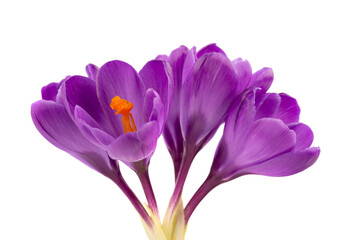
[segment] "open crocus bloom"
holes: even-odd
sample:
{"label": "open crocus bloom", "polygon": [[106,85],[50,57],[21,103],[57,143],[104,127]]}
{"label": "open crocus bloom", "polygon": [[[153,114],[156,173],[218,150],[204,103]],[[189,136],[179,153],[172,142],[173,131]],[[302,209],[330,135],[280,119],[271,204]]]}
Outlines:
{"label": "open crocus bloom", "polygon": [[[127,63],[119,61],[112,61],[105,64],[98,70],[94,68],[95,77],[88,78],[80,76],[72,76],[62,84],[61,93],[62,100],[71,117],[83,135],[91,142],[102,149],[104,149],[112,159],[120,160],[126,163],[139,161],[150,157],[153,153],[156,146],[157,140],[160,135],[163,128],[164,120],[168,113],[170,107],[172,91],[172,84],[171,79],[168,74],[169,70],[165,62],[156,60],[146,64],[139,74]],[[89,74],[93,77],[93,72],[89,66]]]}
{"label": "open crocus bloom", "polygon": [[317,159],[321,149],[314,147],[310,147],[313,140],[313,134],[311,130],[307,125],[298,122],[299,120],[300,109],[295,99],[285,94],[280,94],[270,93],[257,95],[255,90],[249,90],[239,98],[233,107],[226,121],[224,133],[215,156],[211,171],[211,175],[221,179],[227,181],[246,174],[257,174],[269,176],[286,176],[294,174],[304,170],[313,164]]}
{"label": "open crocus bloom", "polygon": [[[55,146],[67,152],[95,170],[101,173],[115,182],[127,196],[138,211],[144,221],[150,226],[153,222],[142,205],[123,179],[118,166],[119,159],[131,167],[138,161],[142,170],[141,182],[146,185],[146,194],[152,194],[147,172],[147,164],[156,147],[157,140],[161,134],[165,120],[168,114],[172,98],[173,84],[171,80],[170,69],[165,61],[155,60],[147,63],[138,74],[129,64],[119,61],[112,61],[105,64],[100,69],[91,64],[86,67],[88,77],[78,76],[70,76],[58,83],[52,83],[42,89],[42,100],[35,102],[32,106],[32,118],[36,127],[43,136]],[[155,200],[149,201],[150,206],[156,208]]]}
{"label": "open crocus bloom", "polygon": [[[169,111],[172,97],[173,85],[170,75],[170,69],[164,61],[154,60],[147,63],[138,74],[129,64],[119,61],[108,62],[99,69],[93,65],[88,65],[87,70],[89,78],[81,76],[71,76],[58,83],[52,83],[42,89],[43,100],[38,101],[32,105],[32,117],[37,128],[51,143],[65,151],[86,157],[90,153],[101,152],[104,157],[122,161],[126,163],[139,161],[148,158],[153,154],[158,138],[162,132],[164,121]],[[131,109],[126,107],[122,102],[127,102],[132,105]],[[128,129],[129,123],[133,128]],[[118,103],[113,100],[119,99]]]}

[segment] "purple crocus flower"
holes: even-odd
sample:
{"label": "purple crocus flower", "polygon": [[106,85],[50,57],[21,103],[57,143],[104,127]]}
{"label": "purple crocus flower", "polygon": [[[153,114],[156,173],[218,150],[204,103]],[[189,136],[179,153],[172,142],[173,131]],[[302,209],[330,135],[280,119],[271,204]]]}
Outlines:
{"label": "purple crocus flower", "polygon": [[[90,78],[79,76],[72,76],[59,83],[53,83],[42,89],[43,100],[34,104],[32,109],[36,114],[32,116],[37,123],[37,117],[41,116],[41,125],[50,124],[45,117],[37,108],[43,104],[50,104],[53,112],[58,108],[65,108],[68,114],[83,136],[96,146],[106,151],[112,159],[121,160],[127,164],[149,158],[153,154],[157,140],[161,133],[165,119],[169,111],[172,97],[173,84],[169,73],[170,69],[164,61],[154,60],[147,63],[138,74],[131,66],[124,62],[118,61],[108,62],[99,69],[91,64],[86,67]],[[124,127],[125,123],[134,124],[134,129],[128,131]],[[130,110],[123,106],[125,101],[132,105]],[[56,100],[53,107],[51,102],[47,103],[46,100]],[[117,99],[121,102],[113,103],[113,98]],[[130,114],[132,118],[124,120]],[[61,121],[57,117],[57,124]],[[119,113],[124,116],[115,116]],[[58,96],[53,95],[59,91]],[[64,131],[69,132],[69,128]]]}
{"label": "purple crocus flower", "polygon": [[[105,64],[98,70],[95,69],[96,77],[88,78],[80,76],[74,76],[65,81],[62,87],[63,102],[70,115],[84,136],[94,144],[105,150],[112,159],[120,160],[126,163],[136,162],[148,158],[153,154],[157,140],[161,133],[166,115],[167,115],[170,107],[172,90],[170,77],[168,77],[168,69],[165,62],[159,60],[148,62],[138,74],[131,66],[124,62],[118,61],[112,61]],[[131,125],[134,128],[126,129],[127,124]],[[126,103],[132,104],[130,109],[125,103]],[[89,66],[88,71],[92,72]]]}
{"label": "purple crocus flower", "polygon": [[230,61],[222,49],[211,43],[197,52],[195,47],[190,50],[183,46],[175,50],[168,56],[163,55],[156,58],[165,60],[169,62],[172,68],[175,85],[175,92],[169,115],[163,133],[166,143],[173,160],[176,180],[176,186],[170,202],[171,213],[178,202],[182,192],[183,186],[191,164],[195,156],[208,142],[214,135],[224,120],[234,100],[247,88],[253,86],[260,87],[262,93],[266,92],[272,83],[273,77],[272,69],[268,68],[264,68],[253,74],[250,64],[246,60],[238,59]]}
{"label": "purple crocus flower", "polygon": [[212,138],[221,123],[223,123],[228,110],[234,99],[245,89],[250,86],[256,86],[260,87],[262,92],[266,92],[271,85],[273,78],[273,73],[271,68],[264,68],[253,74],[249,63],[239,58],[232,61],[229,60],[223,50],[216,46],[216,44],[211,44],[206,46],[197,52],[195,46],[189,51],[184,45],[171,52],[170,56],[162,55],[158,56],[157,59],[162,59],[169,62],[172,68],[175,87],[175,91],[170,113],[165,126],[163,134],[166,144],[174,162],[175,174],[177,177],[179,171],[182,159],[186,157],[183,153],[189,151],[190,159]]}
{"label": "purple crocus flower", "polygon": [[[230,60],[222,49],[211,43],[197,52],[195,47],[189,50],[184,45],[176,49],[168,56],[162,55],[147,63],[138,74],[128,63],[120,61],[111,61],[99,68],[91,63],[85,68],[89,77],[77,76],[68,76],[59,83],[52,83],[42,88],[42,100],[32,103],[32,118],[37,129],[51,143],[115,182],[125,194],[141,216],[148,239],[184,239],[188,220],[199,203],[212,189],[221,184],[247,174],[256,174],[270,176],[286,176],[300,172],[312,165],[317,160],[321,149],[311,146],[313,139],[313,133],[307,125],[299,122],[300,109],[295,99],[285,94],[266,93],[273,81],[273,69],[265,68],[253,73],[248,61],[240,59]],[[176,184],[164,220],[160,221],[159,212],[148,174],[149,161],[155,150],[158,139],[162,132],[173,161]],[[184,183],[191,165],[196,155],[209,141],[225,121],[224,133],[216,151],[210,173],[205,181],[185,207],[181,199]],[[122,177],[119,166],[120,160],[136,172],[142,184],[149,206],[141,203]]]}
{"label": "purple crocus flower", "polygon": [[256,174],[277,177],[291,175],[302,171],[311,166],[317,159],[321,150],[317,147],[310,147],[313,140],[313,133],[307,125],[299,122],[300,109],[295,99],[286,94],[277,94],[273,93],[259,94],[256,89],[250,89],[240,96],[231,109],[226,121],[223,135],[216,152],[209,176],[188,204],[185,210],[186,222],[188,220],[197,205],[208,192],[218,185],[244,175],[249,174]]}
{"label": "purple crocus flower", "polygon": [[[140,179],[145,188],[146,196],[151,195],[149,204],[156,209],[155,199],[149,182],[147,168],[148,162],[154,151],[170,108],[173,85],[170,75],[170,69],[164,61],[155,60],[147,63],[138,74],[129,64],[119,61],[108,62],[99,69],[93,65],[87,65],[87,72],[90,77],[76,76],[71,76],[58,83],[52,83],[42,89],[42,99],[32,105],[32,117],[35,125],[41,134],[55,146],[67,152],[95,170],[108,177],[118,184],[130,199],[147,223],[151,222],[146,211],[126,184],[120,173],[117,160],[121,160],[129,166],[141,173]],[[119,112],[123,117],[117,116]]]}

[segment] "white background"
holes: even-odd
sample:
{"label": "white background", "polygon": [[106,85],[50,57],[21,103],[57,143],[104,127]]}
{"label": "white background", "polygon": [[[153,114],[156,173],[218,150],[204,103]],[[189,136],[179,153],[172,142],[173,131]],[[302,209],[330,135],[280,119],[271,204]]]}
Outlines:
{"label": "white background", "polygon": [[[59,81],[67,75],[84,74],[84,66],[89,63],[100,65],[111,60],[118,59],[128,62],[138,69],[158,54],[166,54],[181,45],[202,47],[214,41],[232,58],[241,57],[249,60],[254,71],[266,66],[274,68],[275,80],[270,91],[287,93],[297,98],[302,110],[301,121],[310,125],[315,134],[314,146],[321,146],[321,155],[316,164],[305,172],[287,178],[273,178],[258,176],[246,176],[218,187],[203,200],[190,220],[186,240],[206,239],[265,240],[347,239],[347,210],[346,183],[347,178],[346,135],[346,70],[347,66],[346,9],[342,1],[151,1],[8,1],[0,2],[0,63],[1,75],[0,102],[1,106],[0,219],[0,239],[9,240],[33,239],[38,240],[77,240],[146,239],[139,217],[131,205],[113,183],[47,142],[34,127],[30,115],[30,104],[40,99],[40,88],[48,83]],[[173,187],[173,173],[171,161],[161,138],[150,166],[150,172],[160,209],[164,212]],[[206,176],[221,132],[216,137],[198,156],[188,177],[184,198],[186,202]],[[122,167],[125,177],[141,199],[145,200],[138,182],[133,173]]]}

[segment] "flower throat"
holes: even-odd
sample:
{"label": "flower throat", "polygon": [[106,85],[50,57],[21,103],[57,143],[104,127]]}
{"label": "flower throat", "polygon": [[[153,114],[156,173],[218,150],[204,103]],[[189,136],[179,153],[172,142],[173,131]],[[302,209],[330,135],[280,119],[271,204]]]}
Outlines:
{"label": "flower throat", "polygon": [[137,130],[133,116],[130,112],[132,109],[134,105],[130,102],[125,99],[122,99],[118,96],[114,96],[116,97],[112,98],[110,106],[112,109],[116,111],[115,114],[115,115],[119,114],[119,113],[123,115],[122,120],[124,131],[125,133],[132,132],[136,132]]}

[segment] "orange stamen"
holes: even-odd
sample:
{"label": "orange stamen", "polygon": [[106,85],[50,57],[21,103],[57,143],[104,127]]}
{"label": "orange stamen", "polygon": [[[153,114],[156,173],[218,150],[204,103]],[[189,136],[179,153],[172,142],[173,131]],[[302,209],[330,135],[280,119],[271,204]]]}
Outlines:
{"label": "orange stamen", "polygon": [[133,116],[130,112],[132,110],[133,106],[133,104],[125,99],[121,99],[119,96],[115,96],[111,101],[110,107],[114,110],[116,111],[115,114],[115,115],[119,114],[119,113],[123,115],[122,120],[124,131],[125,133],[132,132],[136,132],[137,130]]}

